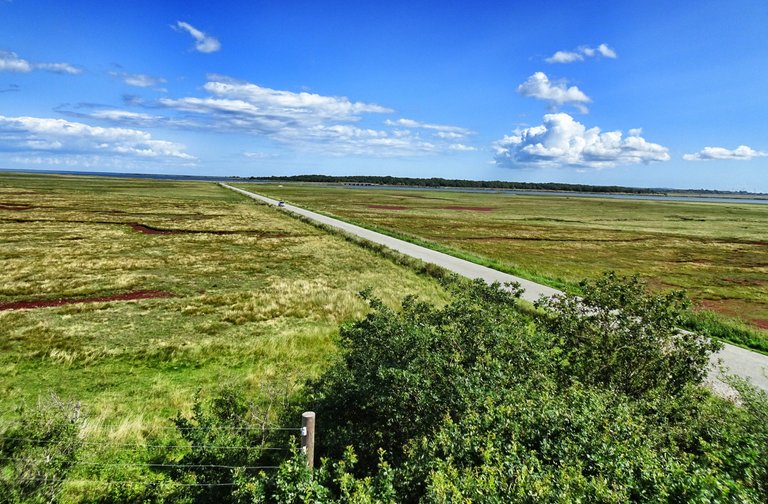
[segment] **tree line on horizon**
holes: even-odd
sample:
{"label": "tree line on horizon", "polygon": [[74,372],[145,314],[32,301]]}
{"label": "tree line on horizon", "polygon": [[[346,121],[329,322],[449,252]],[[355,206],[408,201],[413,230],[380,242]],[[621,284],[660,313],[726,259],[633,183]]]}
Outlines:
{"label": "tree line on horizon", "polygon": [[610,185],[608,186],[551,182],[521,182],[496,180],[492,181],[457,179],[448,179],[439,177],[425,178],[363,175],[347,176],[336,176],[316,174],[304,175],[256,177],[243,177],[248,180],[275,182],[301,182],[347,184],[363,184],[393,186],[404,186],[437,188],[442,187],[461,188],[550,191],[604,193],[651,194],[684,193],[695,194],[753,194],[747,191],[729,191],[701,189],[644,188]]}
{"label": "tree line on horizon", "polygon": [[308,175],[257,177],[247,177],[251,180],[328,183],[351,184],[364,184],[421,187],[445,187],[491,189],[534,190],[581,192],[631,193],[655,194],[665,191],[660,189],[640,188],[635,188],[619,186],[601,186],[581,184],[499,181],[485,181],[458,179],[448,179],[439,177],[425,178],[385,176],[334,176],[315,174]]}

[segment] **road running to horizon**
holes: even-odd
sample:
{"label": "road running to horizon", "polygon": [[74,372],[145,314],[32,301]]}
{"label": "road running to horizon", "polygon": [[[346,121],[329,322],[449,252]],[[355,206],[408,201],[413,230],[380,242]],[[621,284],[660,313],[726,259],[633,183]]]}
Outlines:
{"label": "road running to horizon", "polygon": [[[439,266],[468,278],[474,279],[479,278],[489,283],[496,282],[503,284],[511,282],[519,283],[524,290],[522,297],[525,301],[534,302],[542,296],[551,297],[563,293],[562,291],[440,252],[383,234],[293,205],[286,203],[280,208],[284,210],[384,246],[403,254]],[[712,357],[712,367],[718,369],[718,359],[729,372],[748,379],[759,388],[768,391],[768,356],[736,346],[725,343],[722,351]],[[277,206],[279,201],[220,182],[222,187],[232,190],[252,199],[271,205]],[[717,379],[713,386],[717,388],[723,385]]]}

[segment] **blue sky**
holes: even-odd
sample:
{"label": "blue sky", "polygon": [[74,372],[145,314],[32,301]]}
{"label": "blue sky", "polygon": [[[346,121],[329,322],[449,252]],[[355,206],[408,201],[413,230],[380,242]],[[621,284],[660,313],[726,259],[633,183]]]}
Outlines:
{"label": "blue sky", "polygon": [[768,3],[764,0],[703,1],[517,2],[197,2],[0,0],[0,169],[48,169],[257,176],[311,173],[544,181],[653,187],[703,188],[768,192]]}

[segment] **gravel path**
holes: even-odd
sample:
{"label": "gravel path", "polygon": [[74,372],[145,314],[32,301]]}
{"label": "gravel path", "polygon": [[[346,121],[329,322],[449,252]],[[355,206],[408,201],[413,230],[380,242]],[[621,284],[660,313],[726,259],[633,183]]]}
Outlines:
{"label": "gravel path", "polygon": [[[521,298],[533,302],[541,296],[551,296],[563,293],[556,289],[546,286],[420,246],[329,217],[286,203],[282,208],[287,211],[303,216],[312,220],[358,236],[372,242],[386,246],[401,253],[439,266],[469,278],[481,278],[489,283],[495,281],[502,283],[518,282],[525,291]],[[716,389],[727,387],[717,379],[719,372],[718,360],[729,372],[748,379],[759,388],[768,391],[768,356],[754,352],[726,343],[725,348],[711,359],[714,376],[709,377]],[[258,201],[277,206],[278,201],[222,183],[220,185]]]}

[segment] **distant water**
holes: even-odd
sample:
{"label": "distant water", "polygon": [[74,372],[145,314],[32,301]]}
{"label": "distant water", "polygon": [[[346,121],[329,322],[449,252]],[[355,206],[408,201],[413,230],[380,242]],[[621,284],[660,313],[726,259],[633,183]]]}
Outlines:
{"label": "distant water", "polygon": [[[352,189],[385,189],[427,191],[440,191],[482,193],[496,193],[520,195],[597,198],[643,200],[649,200],[743,204],[768,204],[768,199],[727,197],[715,197],[668,195],[627,194],[554,191],[537,191],[471,188],[426,187],[404,186],[393,186],[381,185],[361,186],[338,184],[322,184],[328,186]],[[208,181],[215,182],[243,182],[280,184],[285,182],[271,180],[265,181],[244,179],[233,177],[200,176],[190,175],[126,173],[49,170],[0,169],[1,172],[38,173],[68,175],[77,175],[170,180]]]}

